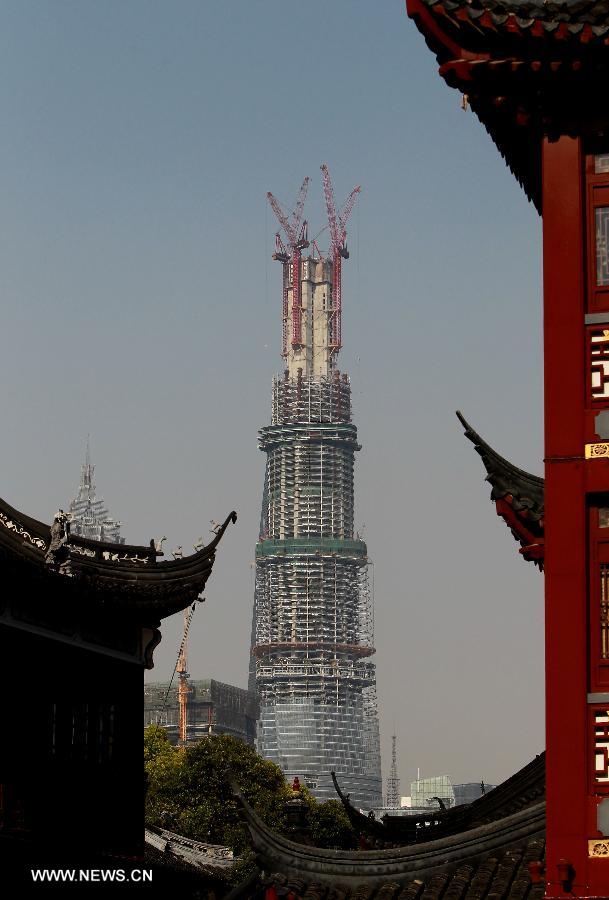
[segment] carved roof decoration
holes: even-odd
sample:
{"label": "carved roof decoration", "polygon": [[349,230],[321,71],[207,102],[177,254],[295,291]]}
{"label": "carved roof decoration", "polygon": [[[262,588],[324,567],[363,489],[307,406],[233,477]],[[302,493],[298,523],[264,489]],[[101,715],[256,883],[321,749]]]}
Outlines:
{"label": "carved roof decoration", "polygon": [[502,517],[521,546],[520,552],[525,559],[533,562],[543,570],[544,544],[544,479],[518,468],[497,453],[471,426],[458,410],[456,414],[464,428],[466,437],[471,441],[481,458],[487,473],[486,479],[492,486],[491,499],[496,505],[497,514]]}
{"label": "carved roof decoration", "polygon": [[68,534],[63,548],[64,556],[61,566],[51,566],[47,561],[51,540],[51,527],[15,509],[0,498],[0,555],[4,563],[25,578],[35,578],[44,593],[44,582],[63,578],[66,603],[72,593],[86,596],[92,606],[98,605],[107,611],[120,610],[121,614],[143,622],[157,621],[185,608],[199,597],[212,570],[216,549],[229,523],[236,522],[237,517],[234,511],[229,514],[208,545],[188,556],[159,562],[160,551],[156,550],[153,541],[147,546],[107,543]]}
{"label": "carved roof decoration", "polygon": [[606,101],[606,87],[609,74],[609,0],[549,0],[406,0],[407,9],[439,63],[439,72],[449,85],[460,90],[492,138],[515,176],[541,213],[541,138],[546,135],[553,139],[560,134],[581,135],[584,109],[589,123],[587,137],[592,141],[606,133],[609,117]]}

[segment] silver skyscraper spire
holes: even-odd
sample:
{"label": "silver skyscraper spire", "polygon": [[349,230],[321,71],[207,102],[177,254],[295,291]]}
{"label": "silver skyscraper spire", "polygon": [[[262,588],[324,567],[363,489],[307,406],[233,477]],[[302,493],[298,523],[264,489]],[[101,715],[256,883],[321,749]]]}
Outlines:
{"label": "silver skyscraper spire", "polygon": [[95,466],[91,463],[90,444],[90,438],[87,434],[85,462],[81,467],[80,481],[77,496],[70,502],[69,510],[71,517],[70,526],[71,533],[87,538],[107,542],[123,544],[125,540],[120,534],[121,522],[112,518],[102,498],[97,499],[94,478]]}

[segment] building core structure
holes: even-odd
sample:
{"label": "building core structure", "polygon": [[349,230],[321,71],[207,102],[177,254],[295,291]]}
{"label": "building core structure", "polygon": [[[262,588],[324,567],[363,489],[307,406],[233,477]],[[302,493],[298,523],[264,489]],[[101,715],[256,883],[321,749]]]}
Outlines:
{"label": "building core structure", "polygon": [[295,211],[288,219],[272,196],[268,195],[289,243],[286,247],[278,233],[275,258],[283,264],[283,375],[274,377],[271,424],[259,431],[259,446],[267,456],[259,540],[256,547],[256,576],[250,684],[259,697],[257,743],[260,754],[280,765],[287,777],[298,776],[321,800],[335,796],[330,773],[334,770],[356,804],[369,809],[381,803],[381,779],[375,667],[369,658],[373,653],[373,606],[368,577],[369,562],[366,545],[354,531],[354,457],[360,447],[352,420],[350,379],[336,367],[341,341],[341,262],[347,257],[345,225],[359,188],[354,189],[340,213],[336,211],[328,171],[324,165],[323,174],[332,245],[326,256],[313,244],[313,254],[301,256],[308,245],[306,223],[301,221],[308,180],[304,181]]}
{"label": "building core structure", "polygon": [[[187,743],[196,742],[205,737],[218,734],[228,734],[253,746],[255,741],[256,723],[256,708],[254,695],[245,689],[211,679],[189,681],[189,699],[187,709]],[[179,743],[180,719],[179,685],[171,685],[167,682],[147,682],[144,687],[144,727],[154,724],[161,724],[165,729],[172,744]]]}

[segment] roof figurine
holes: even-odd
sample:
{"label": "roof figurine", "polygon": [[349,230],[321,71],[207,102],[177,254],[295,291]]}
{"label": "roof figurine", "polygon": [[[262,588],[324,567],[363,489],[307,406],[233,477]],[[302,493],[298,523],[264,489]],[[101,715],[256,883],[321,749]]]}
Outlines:
{"label": "roof figurine", "polygon": [[65,568],[69,555],[69,549],[67,545],[68,537],[70,529],[70,515],[59,509],[55,515],[50,530],[50,537],[49,548],[45,556],[45,563],[50,566],[53,570],[60,571],[64,574],[68,574],[69,570]]}

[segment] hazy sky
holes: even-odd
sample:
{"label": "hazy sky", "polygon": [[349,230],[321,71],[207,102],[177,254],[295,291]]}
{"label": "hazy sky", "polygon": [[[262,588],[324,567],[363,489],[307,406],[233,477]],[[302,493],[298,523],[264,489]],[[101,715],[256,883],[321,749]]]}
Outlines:
{"label": "hazy sky", "polygon": [[[270,379],[280,368],[280,267],[270,259],[276,222],[265,201],[267,189],[290,204],[305,174],[312,178],[307,214],[313,235],[324,223],[319,165],[327,161],[340,199],[357,183],[363,188],[349,231],[350,260],[345,265],[342,369],[352,376],[355,418],[363,448],[356,461],[357,521],[374,560],[378,689],[386,776],[391,731],[397,733],[403,794],[414,776],[447,773],[457,781],[501,781],[543,749],[543,576],[518,556],[517,545],[491,505],[481,463],[453,414],[457,407],[498,450],[526,470],[542,472],[541,223],[484,130],[437,74],[436,62],[399,0],[172,0],[5,0],[0,9],[0,188],[1,394],[0,494],[15,507],[46,520],[75,493],[89,431],[99,490],[132,543],[167,534],[169,547],[188,546],[234,507],[240,520],[226,535],[191,632],[190,673],[246,685],[253,590],[253,571],[264,471],[256,430],[270,420]],[[182,623],[178,615],[164,624],[152,679],[166,679],[173,669]]]}

